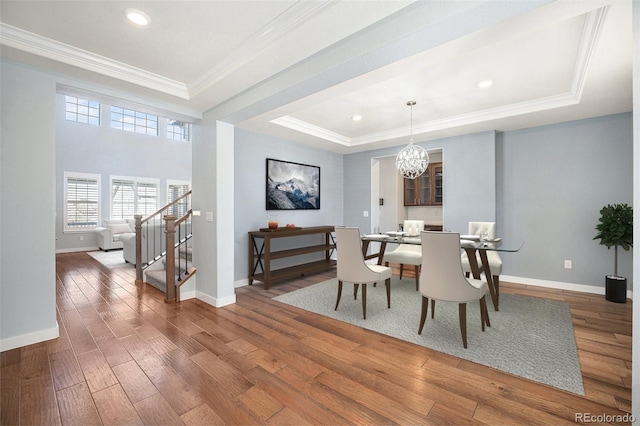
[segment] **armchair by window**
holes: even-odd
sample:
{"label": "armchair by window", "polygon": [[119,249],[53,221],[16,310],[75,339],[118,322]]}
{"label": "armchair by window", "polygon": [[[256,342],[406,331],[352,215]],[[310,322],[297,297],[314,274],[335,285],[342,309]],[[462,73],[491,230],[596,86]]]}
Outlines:
{"label": "armchair by window", "polygon": [[104,251],[123,248],[122,237],[128,234],[131,234],[135,232],[133,228],[126,219],[113,219],[109,220],[104,220],[104,226],[95,228],[98,238],[98,247]]}

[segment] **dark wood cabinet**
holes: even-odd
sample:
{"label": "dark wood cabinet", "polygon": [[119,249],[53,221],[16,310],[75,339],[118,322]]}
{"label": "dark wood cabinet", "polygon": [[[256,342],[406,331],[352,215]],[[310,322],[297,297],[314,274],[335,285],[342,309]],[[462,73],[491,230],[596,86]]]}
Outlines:
{"label": "dark wood cabinet", "polygon": [[415,179],[404,179],[404,206],[425,206],[442,205],[443,201],[443,173],[442,162],[429,164],[427,171]]}

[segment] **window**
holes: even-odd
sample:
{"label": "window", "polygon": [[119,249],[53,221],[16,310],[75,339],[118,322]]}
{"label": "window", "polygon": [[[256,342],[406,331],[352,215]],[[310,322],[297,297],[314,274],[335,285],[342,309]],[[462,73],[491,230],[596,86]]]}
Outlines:
{"label": "window", "polygon": [[97,227],[100,221],[100,175],[79,173],[64,172],[64,231],[80,231],[90,229]]}
{"label": "window", "polygon": [[167,119],[167,138],[170,139],[180,141],[190,141],[190,124],[182,121]]}
{"label": "window", "polygon": [[[167,203],[170,203],[179,198],[185,195],[190,189],[190,182],[178,181],[167,181],[167,188],[168,192],[167,197]],[[169,213],[176,216],[178,218],[184,216],[189,209],[189,197],[183,198],[177,203],[171,207]]]}
{"label": "window", "polygon": [[66,120],[98,126],[100,126],[100,103],[98,102],[71,96],[65,96],[65,116]]}
{"label": "window", "polygon": [[157,116],[129,109],[113,106],[111,108],[111,128],[142,134],[158,136],[158,118]]}
{"label": "window", "polygon": [[151,179],[117,177],[111,176],[111,219],[123,219],[132,218],[137,214],[147,217],[157,211],[157,206],[158,184],[157,180]]}

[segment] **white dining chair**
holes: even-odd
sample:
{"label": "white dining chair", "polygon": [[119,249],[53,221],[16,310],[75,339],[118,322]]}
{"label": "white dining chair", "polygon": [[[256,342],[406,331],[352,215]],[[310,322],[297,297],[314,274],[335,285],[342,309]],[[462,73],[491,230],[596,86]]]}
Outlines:
{"label": "white dining chair", "polygon": [[[490,270],[494,285],[496,296],[499,297],[499,276],[501,275],[503,263],[498,252],[489,250],[486,252]],[[486,232],[489,239],[496,239],[496,222],[469,222],[468,227],[468,234],[480,236],[482,232]],[[461,254],[462,267],[467,277],[472,273],[471,268],[466,251]],[[481,273],[484,270],[479,253],[476,254],[477,263]]]}
{"label": "white dining chair", "polygon": [[429,299],[431,299],[431,318],[435,318],[435,301],[456,302],[459,306],[459,320],[464,348],[467,348],[466,303],[478,300],[480,305],[481,327],[484,332],[485,326],[490,326],[490,322],[486,302],[487,282],[471,278],[466,278],[462,270],[460,252],[460,235],[456,233],[423,231],[421,235],[422,251],[422,261],[420,285],[420,291],[422,295],[422,309],[418,334],[421,334],[427,317]]}
{"label": "white dining chair", "polygon": [[362,286],[362,296],[363,318],[366,319],[366,292],[368,283],[375,283],[379,281],[385,281],[388,308],[390,308],[390,293],[391,269],[385,266],[365,263],[364,256],[362,250],[359,227],[336,227],[337,266],[338,292],[335,310],[337,310],[341,298],[343,282],[350,282],[354,284],[354,299],[357,299],[357,294],[360,283]]}
{"label": "white dining chair", "polygon": [[[399,244],[397,248],[389,253],[385,253],[383,260],[385,265],[389,267],[389,263],[395,263],[400,264],[400,279],[402,279],[404,266],[405,264],[414,266],[415,273],[416,291],[418,291],[419,285],[420,267],[422,260],[422,253],[420,245],[404,244]],[[424,229],[424,220],[405,220],[403,226],[404,236],[413,237],[418,237]]]}

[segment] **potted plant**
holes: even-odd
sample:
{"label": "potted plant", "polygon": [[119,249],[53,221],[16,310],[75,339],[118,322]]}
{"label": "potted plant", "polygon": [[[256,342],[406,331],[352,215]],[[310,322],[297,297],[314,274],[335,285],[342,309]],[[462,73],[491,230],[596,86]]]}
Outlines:
{"label": "potted plant", "polygon": [[622,303],[626,303],[626,298],[627,278],[618,276],[618,246],[622,247],[627,252],[633,245],[633,208],[626,204],[615,204],[603,207],[600,211],[601,216],[596,227],[597,234],[593,239],[600,239],[600,244],[605,245],[608,249],[614,246],[614,275],[606,275],[606,283],[605,296],[607,300]]}

